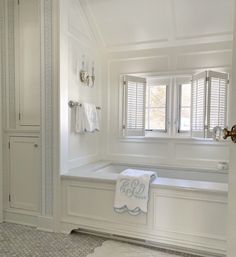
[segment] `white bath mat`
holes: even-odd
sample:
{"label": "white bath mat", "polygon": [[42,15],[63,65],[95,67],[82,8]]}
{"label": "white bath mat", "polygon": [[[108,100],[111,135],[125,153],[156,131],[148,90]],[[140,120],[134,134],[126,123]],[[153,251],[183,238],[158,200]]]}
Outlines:
{"label": "white bath mat", "polygon": [[110,240],[103,242],[102,246],[96,248],[94,252],[94,253],[88,255],[87,257],[181,257],[178,255],[172,254],[155,250],[135,245]]}

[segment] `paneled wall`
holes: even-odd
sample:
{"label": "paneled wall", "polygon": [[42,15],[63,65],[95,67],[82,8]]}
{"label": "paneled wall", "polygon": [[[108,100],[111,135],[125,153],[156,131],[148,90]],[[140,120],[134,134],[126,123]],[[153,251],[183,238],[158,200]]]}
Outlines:
{"label": "paneled wall", "polygon": [[232,55],[230,42],[205,44],[179,47],[123,52],[114,52],[107,55],[107,87],[103,90],[104,101],[107,101],[107,122],[105,125],[107,128],[107,158],[119,162],[159,165],[167,165],[183,167],[195,167],[207,169],[216,169],[218,161],[229,161],[229,148],[227,143],[217,143],[207,140],[163,138],[150,139],[124,139],[119,136],[119,131],[120,127],[119,120],[119,114],[121,110],[120,93],[120,75],[125,74],[152,74],[160,75],[167,74],[171,75],[178,74],[191,74],[200,70],[209,68],[219,70],[225,70],[230,72]]}
{"label": "paneled wall", "polygon": [[[73,100],[83,102],[95,103],[97,106],[101,106],[100,96],[101,92],[101,56],[88,23],[81,6],[79,0],[61,0],[61,63],[61,83],[60,88],[61,92],[60,96],[61,120],[61,171],[63,172],[69,169],[100,159],[101,149],[100,145],[101,133],[88,133],[84,135],[77,134],[74,129],[75,123],[75,110],[68,107],[68,101]],[[93,61],[94,63],[96,80],[93,88],[87,87],[80,82],[79,74],[83,61],[85,62],[85,66],[88,64],[90,72]]]}

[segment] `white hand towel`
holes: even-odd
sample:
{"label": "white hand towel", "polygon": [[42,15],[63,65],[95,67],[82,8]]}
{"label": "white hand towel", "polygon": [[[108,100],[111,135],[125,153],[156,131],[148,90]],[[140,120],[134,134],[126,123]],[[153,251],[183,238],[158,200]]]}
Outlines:
{"label": "white hand towel", "polygon": [[126,211],[132,215],[137,215],[142,212],[147,213],[147,209],[149,197],[149,189],[151,181],[156,178],[156,173],[151,171],[139,170],[131,169],[127,169],[120,174],[119,174],[117,179],[115,197],[114,210],[121,213]]}
{"label": "white hand towel", "polygon": [[80,133],[81,134],[85,132],[85,122],[84,111],[82,106],[78,105],[77,107],[76,105],[75,114],[75,131],[76,133]]}
{"label": "white hand towel", "polygon": [[88,132],[92,132],[99,131],[99,120],[97,110],[95,104],[83,103],[85,126],[85,131]]}
{"label": "white hand towel", "polygon": [[82,134],[86,132],[92,132],[99,131],[99,119],[97,110],[95,105],[94,104],[84,103],[83,104],[76,106],[75,113],[75,132],[78,133]]}

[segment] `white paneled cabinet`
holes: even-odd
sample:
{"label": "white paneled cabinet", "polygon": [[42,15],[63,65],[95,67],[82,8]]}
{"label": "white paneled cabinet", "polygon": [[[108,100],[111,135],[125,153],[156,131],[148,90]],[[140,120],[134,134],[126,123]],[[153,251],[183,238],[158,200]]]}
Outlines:
{"label": "white paneled cabinet", "polygon": [[26,126],[40,126],[40,1],[36,0],[15,0],[15,49],[16,91],[16,116],[17,118],[16,123],[19,127]]}
{"label": "white paneled cabinet", "polygon": [[9,146],[9,169],[10,173],[9,198],[10,208],[13,208],[28,211],[39,212],[40,208],[40,191],[39,187],[40,175],[40,159],[39,138],[35,137],[10,137]]}

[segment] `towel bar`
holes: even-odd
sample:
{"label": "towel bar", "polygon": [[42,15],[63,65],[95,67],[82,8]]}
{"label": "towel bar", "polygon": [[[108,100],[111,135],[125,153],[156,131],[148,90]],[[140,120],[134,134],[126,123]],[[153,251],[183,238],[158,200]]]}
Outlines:
{"label": "towel bar", "polygon": [[[82,106],[82,104],[78,102],[72,101],[73,100],[69,101],[68,106],[69,104],[70,109],[71,108],[78,106]],[[96,106],[97,111],[98,110],[101,110],[101,107]]]}

